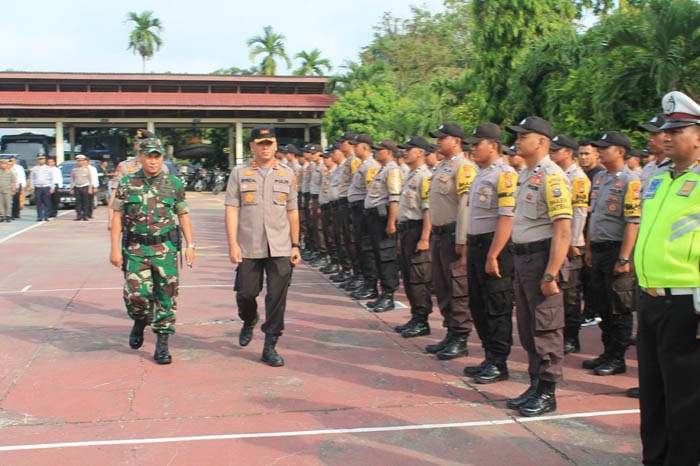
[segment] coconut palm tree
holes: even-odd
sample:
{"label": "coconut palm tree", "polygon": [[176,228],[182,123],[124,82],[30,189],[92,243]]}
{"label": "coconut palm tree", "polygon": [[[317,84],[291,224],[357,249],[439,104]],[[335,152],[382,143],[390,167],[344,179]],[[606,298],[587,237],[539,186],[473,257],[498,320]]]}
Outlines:
{"label": "coconut palm tree", "polygon": [[143,71],[145,74],[146,68],[146,60],[151,59],[155,51],[159,50],[163,43],[161,38],[157,35],[163,28],[160,19],[153,17],[153,11],[144,11],[140,14],[133,12],[129,12],[125,22],[132,22],[136,25],[130,34],[128,49],[132,49],[134,53],[138,53],[141,55],[143,64]]}
{"label": "coconut palm tree", "polygon": [[282,34],[278,34],[273,31],[270,25],[263,27],[264,32],[264,36],[255,36],[248,39],[247,42],[248,47],[251,48],[249,57],[252,62],[261,54],[265,55],[260,65],[263,75],[276,75],[276,58],[284,59],[288,68],[291,68],[291,62],[284,48],[284,42],[287,38]]}
{"label": "coconut palm tree", "polygon": [[322,68],[324,66],[329,73],[332,68],[329,60],[325,58],[321,58],[321,52],[317,47],[310,52],[303,51],[296,54],[295,58],[300,58],[302,61],[300,67],[292,73],[297,76],[309,76],[313,75],[322,76],[324,75]]}

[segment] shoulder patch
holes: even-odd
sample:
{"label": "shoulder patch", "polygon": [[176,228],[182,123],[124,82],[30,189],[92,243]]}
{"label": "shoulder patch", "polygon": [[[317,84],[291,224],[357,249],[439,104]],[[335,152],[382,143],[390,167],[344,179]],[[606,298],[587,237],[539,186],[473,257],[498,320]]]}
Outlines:
{"label": "shoulder patch", "polygon": [[572,182],[572,207],[587,207],[590,189],[590,182],[587,177],[575,177]]}
{"label": "shoulder patch", "polygon": [[389,195],[397,195],[401,193],[402,183],[401,172],[399,168],[393,168],[388,171],[386,182]]}
{"label": "shoulder patch", "polygon": [[550,218],[562,215],[572,215],[573,213],[570,194],[568,186],[562,176],[558,174],[554,174],[545,176],[546,200],[548,213]]}
{"label": "shoulder patch", "polygon": [[641,214],[641,201],[640,197],[641,181],[635,180],[628,183],[626,194],[625,192],[623,211],[625,217],[639,217]]}
{"label": "shoulder patch", "polygon": [[456,187],[456,191],[458,195],[468,194],[473,180],[476,174],[476,169],[469,164],[463,164],[458,168]]}
{"label": "shoulder patch", "polygon": [[516,187],[515,172],[502,172],[499,177],[497,186],[498,200],[498,207],[515,207],[515,199],[514,194]]}

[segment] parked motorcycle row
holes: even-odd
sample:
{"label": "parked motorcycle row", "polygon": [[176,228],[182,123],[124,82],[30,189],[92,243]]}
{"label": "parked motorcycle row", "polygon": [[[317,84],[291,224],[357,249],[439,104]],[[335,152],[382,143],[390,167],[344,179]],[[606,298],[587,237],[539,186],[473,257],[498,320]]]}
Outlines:
{"label": "parked motorcycle row", "polygon": [[178,170],[175,176],[181,181],[187,190],[198,192],[206,191],[210,191],[215,195],[225,190],[229,172],[218,168],[212,169],[199,168],[188,165],[181,165]]}

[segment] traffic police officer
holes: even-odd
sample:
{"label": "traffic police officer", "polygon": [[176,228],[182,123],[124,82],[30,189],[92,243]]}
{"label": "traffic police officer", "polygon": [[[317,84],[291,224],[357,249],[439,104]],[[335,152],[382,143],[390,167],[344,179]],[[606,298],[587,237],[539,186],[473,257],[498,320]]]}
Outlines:
{"label": "traffic police officer", "polygon": [[31,184],[31,191],[34,195],[37,208],[37,221],[47,221],[51,212],[51,196],[54,192],[53,183],[53,171],[46,163],[46,156],[40,153],[37,157],[38,164],[32,168],[30,176]]}
{"label": "traffic police officer", "polygon": [[527,390],[518,397],[508,400],[508,407],[519,410],[522,416],[535,416],[556,410],[555,387],[562,377],[564,310],[562,293],[558,284],[559,278],[567,279],[561,272],[571,243],[571,225],[572,211],[569,184],[565,174],[549,157],[550,142],[554,135],[550,124],[540,117],[528,116],[517,125],[506,127],[509,132],[517,134],[516,148],[527,164],[518,179],[512,238],[514,249],[514,288],[516,300],[517,323],[521,344],[528,354],[528,370],[531,382]]}
{"label": "traffic police officer", "polygon": [[597,174],[593,179],[591,195],[591,212],[586,249],[586,260],[591,269],[594,308],[602,318],[600,325],[604,351],[598,358],[582,362],[584,368],[593,369],[595,374],[603,376],[626,372],[624,358],[632,332],[636,290],[636,282],[629,263],[634,248],[640,220],[640,197],[641,182],[638,174],[628,168],[624,162],[625,153],[631,149],[629,138],[621,132],[607,132],[600,141],[592,142],[600,150],[601,160],[606,170]]}
{"label": "traffic police officer", "polygon": [[76,155],[77,166],[72,169],[71,174],[71,195],[75,195],[76,199],[76,216],[75,221],[83,220],[87,222],[89,212],[88,207],[94,181],[92,173],[88,166],[88,160],[86,156],[82,154]]}
{"label": "traffic police officer", "polygon": [[397,147],[405,150],[405,162],[410,169],[403,183],[403,187],[398,207],[398,225],[400,250],[399,257],[404,287],[411,309],[411,319],[405,324],[396,326],[395,330],[405,338],[409,338],[431,334],[427,318],[432,311],[432,302],[430,284],[432,280],[432,270],[430,250],[430,235],[431,225],[429,215],[429,190],[433,172],[425,163],[425,155],[430,145],[422,138],[415,135]]}
{"label": "traffic police officer", "polygon": [[565,317],[564,338],[564,354],[576,353],[580,351],[579,333],[581,322],[582,291],[581,280],[581,273],[584,261],[585,241],[584,230],[588,213],[589,197],[591,182],[580,167],[575,163],[574,158],[577,154],[578,144],[575,139],[567,135],[563,134],[555,136],[550,146],[550,157],[565,173],[572,188],[572,195],[571,199],[573,212],[571,242],[567,256],[569,263],[569,279],[561,286],[564,296]]}
{"label": "traffic police officer", "polygon": [[230,259],[237,267],[235,283],[236,298],[239,316],[244,323],[238,339],[241,346],[247,346],[250,342],[258,317],[256,298],[262,289],[264,273],[267,277],[267,293],[265,299],[266,320],[262,327],[265,337],[262,361],[273,367],[284,366],[284,360],[274,349],[283,331],[287,292],[292,274],[292,267],[300,261],[298,215],[294,173],[290,168],[274,159],[277,146],[274,127],[262,126],[252,129],[250,147],[254,160],[234,169],[230,176],[226,192],[226,225]]}
{"label": "traffic police officer", "polygon": [[[194,261],[195,249],[184,187],[177,178],[162,172],[164,149],[160,140],[156,138],[146,138],[139,143],[144,167],[132,175],[123,178],[118,187],[112,207],[114,214],[112,221],[110,262],[117,267],[122,267],[125,276],[124,299],[128,314],[134,321],[129,340],[130,347],[137,349],[143,345],[145,327],[150,324],[157,337],[154,359],[160,364],[169,364],[171,360],[168,347],[168,337],[175,332],[176,300],[178,293],[178,272],[176,255],[181,246],[178,226],[175,220],[177,216],[187,244],[185,257],[189,266]],[[153,307],[155,312],[152,322],[148,313]]]}
{"label": "traffic police officer", "polygon": [[512,326],[513,296],[512,281],[513,257],[509,242],[512,230],[515,201],[514,195],[517,183],[517,173],[501,158],[499,149],[501,134],[501,128],[493,123],[483,123],[475,128],[471,137],[465,140],[471,145],[472,157],[480,169],[472,182],[469,197],[469,214],[467,244],[467,258],[470,307],[476,328],[484,349],[485,359],[480,365],[465,368],[464,373],[474,378],[475,383],[486,384],[508,379],[507,359],[512,345]]}
{"label": "traffic police officer", "polygon": [[700,463],[700,371],[700,239],[700,105],[681,92],[673,91],[662,98],[667,121],[661,128],[664,132],[664,152],[673,162],[653,175],[643,195],[641,224],[634,259],[636,273],[642,289],[638,320],[638,347],[643,464],[648,465],[696,465]]}
{"label": "traffic police officer", "polygon": [[443,325],[447,330],[445,338],[436,344],[426,346],[426,351],[435,354],[441,359],[452,359],[467,355],[467,340],[473,325],[468,303],[468,283],[466,269],[460,261],[463,257],[467,234],[468,196],[470,187],[476,172],[476,167],[462,152],[463,129],[457,124],[445,123],[437,130],[429,133],[431,137],[437,138],[438,150],[443,157],[431,181],[429,199],[429,217],[432,225],[431,236],[431,251],[433,282],[439,308],[443,318]]}
{"label": "traffic police officer", "polygon": [[396,222],[398,213],[398,202],[401,194],[402,182],[400,171],[394,159],[395,155],[398,150],[396,143],[390,139],[385,139],[372,146],[375,151],[375,157],[381,168],[370,184],[364,204],[373,251],[375,263],[377,268],[382,291],[381,295],[374,301],[366,305],[374,312],[384,312],[394,309],[394,293],[399,284],[399,272],[397,250]]}
{"label": "traffic police officer", "polygon": [[322,163],[324,167],[319,195],[319,207],[321,211],[321,216],[322,244],[319,244],[319,250],[323,252],[324,259],[328,254],[328,265],[320,269],[321,273],[329,274],[334,273],[339,271],[339,261],[338,246],[341,244],[336,241],[334,229],[334,223],[331,194],[330,186],[332,177],[336,171],[337,167],[331,156],[332,147],[322,154]]}

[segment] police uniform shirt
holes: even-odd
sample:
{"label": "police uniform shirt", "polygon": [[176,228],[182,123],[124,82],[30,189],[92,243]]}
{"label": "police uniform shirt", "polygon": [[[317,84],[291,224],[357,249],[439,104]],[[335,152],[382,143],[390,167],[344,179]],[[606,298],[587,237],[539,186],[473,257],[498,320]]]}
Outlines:
{"label": "police uniform shirt", "polygon": [[51,167],[45,164],[43,165],[37,165],[32,168],[30,176],[31,182],[32,187],[53,187],[53,176]]}
{"label": "police uniform shirt", "polygon": [[516,191],[515,211],[512,238],[513,242],[520,244],[535,242],[552,238],[553,232],[552,223],[557,219],[572,219],[572,208],[570,190],[568,179],[561,168],[546,155],[532,170],[525,168],[520,174]]}
{"label": "police uniform shirt", "polygon": [[612,174],[606,171],[598,173],[594,178],[591,193],[591,210],[589,228],[589,236],[591,242],[622,241],[626,223],[640,223],[641,182],[638,174],[625,166],[619,171]]}
{"label": "police uniform shirt", "polygon": [[360,164],[360,160],[353,155],[351,157],[346,159],[343,163],[338,166],[339,170],[335,173],[334,177],[331,181],[331,189],[333,192],[333,200],[344,198],[347,198],[350,186],[353,181],[354,174],[356,173],[357,169]]}
{"label": "police uniform shirt", "polygon": [[52,186],[55,186],[59,188],[63,188],[63,176],[61,171],[57,166],[53,166],[52,168],[51,166],[52,174]]}
{"label": "police uniform shirt", "polygon": [[672,159],[666,158],[659,165],[658,160],[654,160],[644,166],[642,170],[640,177],[642,188],[641,192],[644,193],[648,185],[648,181],[654,176],[664,172],[664,168],[672,164]]}
{"label": "police uniform shirt", "polygon": [[14,165],[11,170],[14,173],[16,181],[16,187],[18,190],[22,187],[26,187],[26,175],[23,167],[17,162]]}
{"label": "police uniform shirt", "polygon": [[408,164],[404,163],[400,165],[399,166],[400,170],[403,178],[406,178],[411,171],[411,170]]}
{"label": "police uniform shirt", "polygon": [[[88,163],[88,167],[91,173],[92,185],[95,189],[99,187],[99,175],[97,170],[95,166],[90,163]],[[164,167],[163,171],[165,172],[163,173],[168,173],[166,168]]]}
{"label": "police uniform shirt", "polygon": [[16,187],[16,178],[14,174],[11,170],[5,171],[7,170],[0,169],[0,193],[7,194],[11,193],[13,183]]}
{"label": "police uniform shirt", "polygon": [[424,210],[429,208],[429,198],[430,184],[433,174],[431,169],[424,164],[414,170],[409,171],[406,179],[403,183],[402,191],[398,207],[398,222],[403,222],[411,220],[422,220]]}
{"label": "police uniform shirt", "polygon": [[316,166],[316,162],[307,162],[303,167],[303,175],[301,185],[302,185],[301,189],[302,193],[309,193],[309,187],[310,183],[311,175]]}
{"label": "police uniform shirt", "polygon": [[348,189],[348,201],[351,202],[364,201],[369,186],[372,180],[379,170],[379,163],[371,156],[363,161],[356,159],[359,163],[354,173],[351,184]]}
{"label": "police uniform shirt", "polygon": [[391,202],[396,202],[400,201],[402,183],[400,170],[398,166],[394,161],[391,161],[383,166],[372,180],[367,193],[364,203],[364,208],[369,209],[384,205],[388,205]]}
{"label": "police uniform shirt", "polygon": [[301,179],[301,171],[302,167],[300,163],[296,160],[294,160],[294,161],[291,165],[291,167],[295,175],[295,179],[297,187],[297,191],[300,191],[301,186],[300,186],[299,182]]}
{"label": "police uniform shirt", "polygon": [[[429,204],[429,213],[432,226],[440,226],[448,224],[457,220],[460,197],[468,195],[471,184],[477,172],[476,166],[461,153],[451,158],[441,161],[431,181]],[[468,199],[463,199],[465,208]],[[466,238],[466,230],[463,234]]]}
{"label": "police uniform shirt", "polygon": [[286,211],[297,210],[297,192],[292,169],[275,161],[265,174],[254,160],[232,170],[226,191],[225,204],[239,208],[237,240],[244,258],[257,259],[261,258],[291,256],[290,227]]}
{"label": "police uniform shirt", "polygon": [[514,169],[499,158],[494,163],[478,172],[473,179],[469,194],[469,218],[467,231],[469,235],[477,235],[495,232],[500,216],[514,217],[515,196],[514,196],[517,185],[517,175]]}
{"label": "police uniform shirt", "polygon": [[312,195],[316,195],[320,194],[321,181],[323,173],[325,168],[324,163],[320,162],[315,165],[315,167],[310,176],[309,191]]}
{"label": "police uniform shirt", "polygon": [[588,213],[589,196],[591,185],[590,181],[582,169],[573,163],[564,171],[572,188],[571,199],[573,211],[572,227],[571,246],[577,247],[581,247],[585,246],[584,230]]}
{"label": "police uniform shirt", "polygon": [[322,205],[328,204],[331,201],[337,200],[337,198],[333,198],[332,187],[332,180],[335,175],[338,171],[339,166],[334,166],[330,169],[324,166],[324,170],[322,176],[321,186],[319,196],[319,204]]}
{"label": "police uniform shirt", "polygon": [[81,187],[92,186],[93,182],[91,170],[86,166],[83,167],[77,166],[72,169],[71,174],[71,188],[76,187]]}

